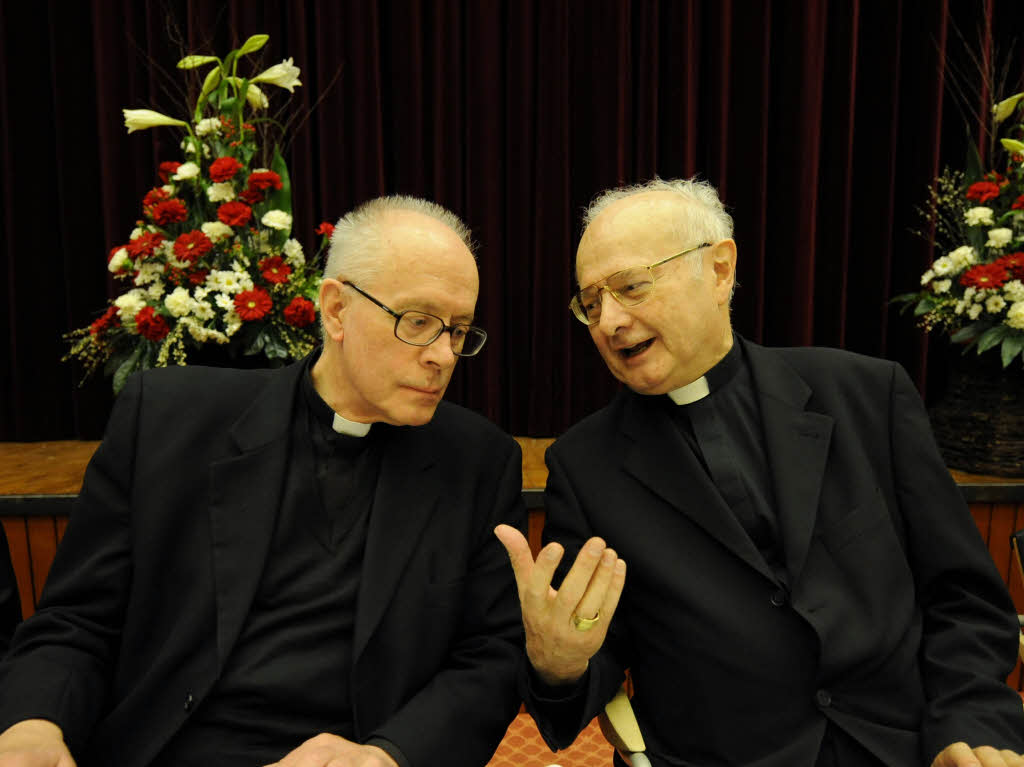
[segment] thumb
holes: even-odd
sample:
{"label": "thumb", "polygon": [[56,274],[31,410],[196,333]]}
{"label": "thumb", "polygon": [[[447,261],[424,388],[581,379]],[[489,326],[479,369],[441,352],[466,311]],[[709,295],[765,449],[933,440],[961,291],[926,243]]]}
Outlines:
{"label": "thumb", "polygon": [[494,531],[496,536],[506,550],[513,568],[517,582],[525,583],[525,579],[532,567],[534,561],[527,539],[517,528],[504,524],[499,524]]}

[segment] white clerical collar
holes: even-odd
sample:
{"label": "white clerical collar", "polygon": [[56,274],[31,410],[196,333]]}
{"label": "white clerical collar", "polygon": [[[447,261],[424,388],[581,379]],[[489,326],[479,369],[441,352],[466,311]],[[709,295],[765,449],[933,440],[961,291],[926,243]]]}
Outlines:
{"label": "white clerical collar", "polygon": [[676,405],[684,405],[689,404],[704,398],[710,393],[707,381],[706,376],[701,376],[700,378],[688,384],[668,392],[668,395]]}
{"label": "white clerical collar", "polygon": [[367,435],[372,425],[371,423],[362,423],[349,420],[336,413],[335,412],[333,420],[332,427],[335,432],[355,437],[363,437]]}

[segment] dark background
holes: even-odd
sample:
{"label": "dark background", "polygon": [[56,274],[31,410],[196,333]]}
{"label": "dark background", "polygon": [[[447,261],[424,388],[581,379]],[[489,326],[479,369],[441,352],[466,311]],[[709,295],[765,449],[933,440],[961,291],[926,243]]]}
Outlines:
{"label": "dark background", "polygon": [[[315,226],[382,192],[431,197],[463,216],[480,242],[481,292],[477,316],[492,338],[481,357],[460,363],[448,395],[520,436],[554,436],[610,399],[617,386],[567,307],[580,210],[600,189],[649,178],[700,175],[718,186],[735,219],[739,261],[733,324],[748,338],[771,345],[828,345],[899,360],[933,401],[941,392],[949,349],[887,303],[891,295],[916,289],[920,274],[937,254],[912,232],[929,182],[945,164],[963,168],[969,136],[979,137],[978,111],[1021,88],[1024,62],[1020,0],[633,0],[392,0],[366,1],[2,0],[0,25],[0,158],[5,327],[0,336],[0,441],[99,438],[110,408],[109,382],[101,377],[77,389],[81,370],[62,361],[62,333],[92,321],[116,290],[105,269],[107,250],[127,240],[160,160],[182,160],[174,128],[126,134],[120,108],[151,108],[183,119],[190,111],[186,77],[173,66],[183,53],[225,53],[255,33],[271,35],[265,50],[240,65],[248,74],[292,56],[304,83],[294,95],[267,85],[271,106],[292,118],[286,152],[294,189],[295,235],[312,254]],[[991,94],[982,72],[1009,60],[1009,82]]]}

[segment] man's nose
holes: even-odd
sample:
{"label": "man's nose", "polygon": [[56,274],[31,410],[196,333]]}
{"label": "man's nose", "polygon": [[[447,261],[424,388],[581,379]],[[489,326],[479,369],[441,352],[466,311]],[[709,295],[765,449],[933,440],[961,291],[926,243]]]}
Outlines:
{"label": "man's nose", "polygon": [[627,309],[614,296],[606,285],[602,290],[603,292],[599,320],[597,324],[600,331],[609,336],[614,335],[617,331],[631,322],[632,316]]}
{"label": "man's nose", "polygon": [[428,362],[434,363],[443,369],[453,366],[457,358],[452,348],[451,331],[445,331],[436,339],[431,343],[424,347],[424,359]]}

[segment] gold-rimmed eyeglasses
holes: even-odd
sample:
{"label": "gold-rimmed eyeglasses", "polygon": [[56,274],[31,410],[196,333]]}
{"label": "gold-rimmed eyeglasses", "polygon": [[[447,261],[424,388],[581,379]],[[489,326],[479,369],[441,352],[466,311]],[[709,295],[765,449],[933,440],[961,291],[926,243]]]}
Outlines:
{"label": "gold-rimmed eyeglasses", "polygon": [[577,319],[584,324],[590,326],[599,322],[601,314],[602,292],[606,290],[623,306],[636,306],[648,300],[654,293],[656,279],[653,270],[657,267],[706,247],[710,247],[712,243],[705,242],[649,265],[632,267],[616,272],[603,280],[604,284],[596,283],[581,289],[570,299],[569,308]]}

